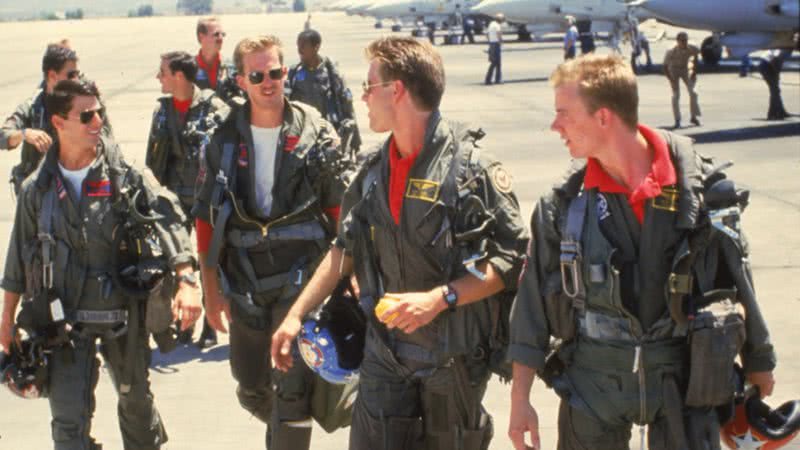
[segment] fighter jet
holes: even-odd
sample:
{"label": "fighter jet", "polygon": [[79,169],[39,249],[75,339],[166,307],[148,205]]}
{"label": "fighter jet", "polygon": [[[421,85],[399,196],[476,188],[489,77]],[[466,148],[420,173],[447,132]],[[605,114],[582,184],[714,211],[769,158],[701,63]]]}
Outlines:
{"label": "fighter jet", "polygon": [[[490,15],[503,13],[508,21],[527,24],[526,29],[533,34],[560,32],[566,31],[566,17],[571,16],[575,18],[579,30],[589,30],[593,32],[605,32],[620,35],[631,26],[631,16],[626,5],[615,0],[484,0],[479,4],[471,9],[475,12]],[[634,10],[635,17],[640,20],[647,18],[649,14],[643,14]]]}
{"label": "fighter jet", "polygon": [[727,47],[729,55],[734,58],[740,58],[754,51],[762,49],[787,49],[796,48],[792,36],[800,30],[800,3],[796,0],[639,0],[628,4],[638,9],[642,8],[654,14],[658,20],[681,27],[713,31],[712,35],[702,42],[701,49],[704,63],[715,64],[721,59],[723,46]]}

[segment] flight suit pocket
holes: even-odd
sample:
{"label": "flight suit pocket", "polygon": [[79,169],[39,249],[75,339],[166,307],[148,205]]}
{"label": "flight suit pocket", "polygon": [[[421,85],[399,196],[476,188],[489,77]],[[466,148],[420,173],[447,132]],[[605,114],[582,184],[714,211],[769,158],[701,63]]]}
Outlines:
{"label": "flight suit pocket", "polygon": [[[689,339],[690,347],[690,372],[685,405],[693,407],[701,407],[716,406],[729,402],[735,392],[736,380],[734,361],[742,347],[746,336],[744,320],[741,311],[741,306],[727,299],[711,304],[699,310],[691,326]],[[712,295],[713,291],[706,294]]]}
{"label": "flight suit pocket", "polygon": [[575,310],[573,306],[573,300],[568,296],[562,292],[560,274],[554,273],[549,276],[546,282],[546,290],[544,296],[545,313],[550,329],[550,334],[557,338],[568,341],[575,337],[576,329],[576,325]]}

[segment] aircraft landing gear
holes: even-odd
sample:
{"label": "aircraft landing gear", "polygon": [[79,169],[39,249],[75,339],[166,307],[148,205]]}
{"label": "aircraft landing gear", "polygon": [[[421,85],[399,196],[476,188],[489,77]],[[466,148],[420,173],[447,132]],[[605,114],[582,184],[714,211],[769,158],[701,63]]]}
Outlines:
{"label": "aircraft landing gear", "polygon": [[710,66],[717,66],[722,57],[722,53],[723,49],[721,44],[718,39],[715,39],[714,36],[710,36],[702,41],[700,50],[702,58],[704,64]]}

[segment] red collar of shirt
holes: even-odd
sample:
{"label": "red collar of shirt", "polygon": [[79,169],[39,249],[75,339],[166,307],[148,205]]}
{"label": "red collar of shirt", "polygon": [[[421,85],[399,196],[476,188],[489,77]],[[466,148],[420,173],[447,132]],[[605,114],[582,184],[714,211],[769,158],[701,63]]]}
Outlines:
{"label": "red collar of shirt", "polygon": [[175,108],[181,115],[185,115],[190,107],[192,102],[192,98],[185,100],[179,100],[174,97],[172,99]]}
{"label": "red collar of shirt", "polygon": [[400,224],[400,216],[405,188],[410,170],[419,154],[419,149],[411,155],[406,157],[402,157],[397,149],[394,137],[391,137],[389,145],[389,204],[391,212],[396,224]]}
{"label": "red collar of shirt", "polygon": [[209,83],[213,90],[216,88],[217,80],[217,74],[221,59],[220,55],[218,53],[217,57],[210,68],[208,66],[202,58],[202,55],[199,51],[196,58],[199,67],[205,71],[208,77]]}
{"label": "red collar of shirt", "polygon": [[675,184],[677,178],[675,168],[672,162],[666,141],[655,131],[643,125],[639,125],[638,130],[648,143],[653,152],[653,158],[650,171],[641,184],[630,191],[611,177],[602,167],[596,159],[588,158],[584,180],[585,189],[597,188],[600,192],[625,194],[632,209],[641,223],[643,222],[645,200],[661,195],[662,187]]}

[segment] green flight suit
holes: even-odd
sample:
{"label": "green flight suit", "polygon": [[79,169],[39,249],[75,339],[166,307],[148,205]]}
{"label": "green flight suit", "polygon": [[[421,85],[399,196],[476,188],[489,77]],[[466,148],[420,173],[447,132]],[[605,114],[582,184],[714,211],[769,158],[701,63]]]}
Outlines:
{"label": "green flight suit", "polygon": [[[216,83],[215,87],[211,87],[210,77],[206,70],[198,64],[198,71],[194,83],[202,89],[209,89],[215,92],[219,98],[228,103],[232,101],[234,97],[241,97],[245,96],[243,91],[238,87],[236,80],[236,68],[231,64],[220,61],[217,66]],[[197,59],[201,57],[198,54]]]}
{"label": "green flight suit", "polygon": [[[513,295],[528,238],[511,185],[510,177],[500,164],[483,153],[462,125],[445,122],[437,111],[430,116],[424,144],[408,175],[399,226],[395,221],[389,208],[389,140],[363,167],[345,195],[339,234],[336,244],[353,257],[362,297],[369,295],[379,298],[386,292],[426,292],[468,274],[463,262],[483,244],[486,253],[481,260],[489,263],[502,278],[507,292]],[[390,331],[371,314],[368,324],[364,359],[359,371],[359,393],[354,407],[350,438],[350,450],[431,449],[487,449],[492,436],[491,418],[480,404],[490,375],[487,358],[492,325],[492,307],[501,301],[500,296],[486,299],[439,314],[431,323],[410,334],[395,330]],[[480,213],[492,217],[491,223],[472,240],[462,242],[457,238],[467,205],[460,195],[483,202]],[[382,288],[376,289],[365,274],[373,270]],[[373,261],[374,268],[364,267]]]}
{"label": "green flight suit", "polygon": [[[708,174],[711,161],[696,154],[689,139],[669,133],[664,134],[677,176],[677,185],[665,187],[661,195],[646,202],[643,224],[639,225],[624,194],[590,191],[580,194],[586,197],[585,216],[580,238],[582,261],[577,270],[585,304],[579,307],[566,295],[573,287],[563,287],[561,262],[565,261],[565,237],[569,210],[582,188],[584,169],[571,173],[565,182],[539,201],[531,220],[533,237],[518,293],[511,312],[510,360],[536,369],[562,398],[559,420],[559,449],[628,449],[631,424],[648,425],[650,449],[719,449],[719,421],[713,408],[687,407],[686,387],[689,376],[689,348],[686,326],[680,326],[670,314],[670,281],[680,261],[688,255],[688,236],[710,230],[703,198],[703,177]],[[713,231],[691,265],[692,280],[686,290],[694,297],[716,290],[732,290],[746,312],[746,339],[740,355],[746,372],[773,370],[776,361],[765,323],[753,293],[746,243]],[[544,368],[552,335],[567,341]],[[547,381],[550,364],[557,361],[566,366]]]}
{"label": "green flight suit", "polygon": [[145,163],[152,171],[158,181],[164,186],[177,195],[188,218],[194,203],[195,191],[199,169],[207,145],[216,129],[228,116],[230,109],[213,91],[195,87],[189,109],[183,116],[176,110],[171,96],[166,96],[159,99],[159,103],[154,112],[149,135]]}
{"label": "green flight suit", "polygon": [[[52,148],[37,171],[22,185],[5,265],[2,289],[22,295],[24,312],[27,302],[46,301],[47,282],[42,277],[45,262],[43,234],[51,234],[52,290],[62,302],[74,349],[61,346],[54,349],[49,370],[49,399],[52,416],[52,433],[56,450],[86,450],[95,448],[90,432],[95,403],[93,392],[99,373],[96,339],[101,339],[100,350],[109,366],[118,396],[118,412],[123,444],[126,450],[157,449],[168,439],[154,404],[148,378],[150,355],[142,304],[134,302],[112,283],[110,271],[116,249],[112,249],[113,235],[127,218],[113,206],[123,191],[138,192],[153,201],[162,217],[158,222],[170,238],[162,247],[171,269],[182,263],[193,263],[190,239],[181,224],[186,220],[174,196],[159,191],[160,185],[148,183],[138,172],[123,161],[119,148],[111,139],[103,137],[98,147],[98,157],[92,164],[82,186],[81,200],[62,176],[58,164],[59,147]],[[50,230],[41,229],[49,204],[50,208]],[[135,324],[127,320],[139,316]]]}
{"label": "green flight suit", "polygon": [[207,261],[209,265],[218,265],[223,293],[230,302],[232,315],[230,363],[233,375],[238,382],[237,395],[242,407],[267,424],[267,449],[308,449],[310,444],[311,390],[314,376],[297,353],[292,369],[285,373],[272,368],[269,353],[271,337],[329,247],[336,224],[325,214],[337,210],[349,179],[350,163],[348,156],[339,152],[337,136],[331,125],[309,106],[285,100],[283,121],[276,150],[270,216],[265,218],[256,204],[255,150],[250,124],[250,103],[234,106],[228,121],[219,128],[207,149],[197,198],[193,210],[195,216],[213,225],[214,231]]}

